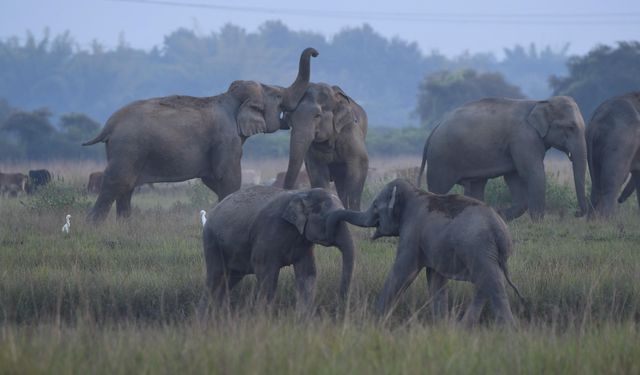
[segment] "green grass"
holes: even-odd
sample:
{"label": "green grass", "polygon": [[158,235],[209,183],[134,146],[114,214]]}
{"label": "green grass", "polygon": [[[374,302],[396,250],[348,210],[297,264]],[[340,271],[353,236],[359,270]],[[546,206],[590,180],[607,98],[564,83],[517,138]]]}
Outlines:
{"label": "green grass", "polygon": [[[369,240],[370,230],[354,228],[358,252],[351,296],[347,307],[339,304],[336,293],[340,274],[340,254],[336,249],[317,247],[318,272],[317,311],[310,319],[296,317],[292,269],[282,271],[275,305],[268,311],[249,303],[256,279],[248,277],[232,292],[232,308],[207,322],[198,321],[193,313],[203,291],[204,269],[198,211],[207,195],[196,186],[149,191],[134,196],[134,216],[122,224],[112,217],[97,229],[83,220],[93,198],[78,193],[74,200],[65,195],[77,187],[61,184],[47,193],[62,197],[53,202],[39,197],[0,200],[0,373],[206,373],[443,373],[640,373],[640,222],[635,201],[630,199],[613,220],[588,222],[556,209],[541,223],[532,223],[526,215],[509,224],[515,243],[515,252],[509,262],[512,278],[528,301],[524,307],[510,290],[510,303],[520,324],[511,332],[489,324],[491,312],[485,312],[483,325],[468,332],[454,322],[471,300],[472,288],[467,283],[451,282],[450,303],[452,318],[434,324],[429,312],[424,273],[408,289],[391,318],[382,324],[373,313],[373,305],[395,255],[395,239]],[[65,236],[60,231],[66,212],[72,215],[71,235]],[[556,200],[571,210],[573,195],[562,193]],[[566,188],[552,182],[551,188],[561,191]]]}

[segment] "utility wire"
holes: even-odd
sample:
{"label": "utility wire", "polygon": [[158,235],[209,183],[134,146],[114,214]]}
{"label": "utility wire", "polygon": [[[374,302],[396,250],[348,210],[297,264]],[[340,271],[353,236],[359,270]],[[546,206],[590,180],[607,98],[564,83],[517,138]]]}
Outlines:
{"label": "utility wire", "polygon": [[503,24],[558,25],[610,26],[633,25],[640,25],[640,12],[578,13],[540,13],[522,14],[512,13],[508,14],[490,13],[434,13],[410,12],[343,11],[302,9],[278,8],[247,6],[223,5],[199,2],[185,2],[166,0],[106,0],[114,2],[131,3],[149,5],[178,7],[187,8],[195,8],[233,12],[296,16],[323,18],[334,18],[391,21],[447,23],[460,24]]}

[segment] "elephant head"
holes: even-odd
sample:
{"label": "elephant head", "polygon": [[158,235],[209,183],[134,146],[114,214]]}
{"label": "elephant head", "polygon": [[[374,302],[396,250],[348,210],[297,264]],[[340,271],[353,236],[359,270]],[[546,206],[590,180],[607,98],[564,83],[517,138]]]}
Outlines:
{"label": "elephant head", "polygon": [[335,246],[341,251],[343,264],[340,288],[340,294],[346,297],[352,276],[354,265],[354,244],[348,228],[344,223],[329,233],[327,229],[327,219],[330,214],[343,208],[339,199],[323,189],[317,188],[295,194],[284,209],[282,216],[284,220],[294,225],[298,232],[310,242],[328,246]]}
{"label": "elephant head", "polygon": [[575,188],[580,211],[576,216],[581,216],[587,213],[587,204],[585,192],[585,178],[587,163],[587,150],[585,136],[585,124],[578,106],[572,98],[564,96],[557,96],[544,101],[540,101],[535,104],[526,118],[526,122],[537,131],[547,148],[553,147],[566,153],[572,163]]}
{"label": "elephant head", "polygon": [[372,239],[387,236],[399,236],[405,202],[407,201],[409,196],[415,192],[415,188],[405,180],[401,179],[396,179],[385,186],[383,190],[378,194],[367,211],[362,212],[349,210],[339,210],[331,213],[327,219],[327,236],[331,236],[339,222],[345,221],[357,226],[364,227],[377,227]]}
{"label": "elephant head", "polygon": [[271,85],[262,84],[254,81],[233,81],[227,92],[235,99],[237,107],[236,118],[238,133],[244,139],[258,133],[272,133],[283,127],[282,122],[284,112],[293,111],[301,100],[308,86],[310,78],[310,58],[318,56],[318,52],[312,48],[306,48],[301,55],[299,65],[298,76],[292,85],[287,88]]}
{"label": "elephant head", "polygon": [[290,149],[289,162],[284,184],[284,189],[292,189],[306,154],[312,142],[332,142],[335,138],[347,125],[357,122],[352,106],[352,100],[337,86],[331,86],[320,83],[311,83],[305,94],[295,110],[285,116],[285,128],[291,128]]}

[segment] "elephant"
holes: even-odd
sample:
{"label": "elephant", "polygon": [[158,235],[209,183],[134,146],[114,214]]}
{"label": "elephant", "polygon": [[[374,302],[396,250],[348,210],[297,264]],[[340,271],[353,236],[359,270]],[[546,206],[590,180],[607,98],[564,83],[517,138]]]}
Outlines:
{"label": "elephant", "polygon": [[634,190],[640,191],[640,92],[633,92],[606,100],[596,109],[589,122],[586,133],[586,138],[588,153],[588,163],[592,181],[590,200],[591,205],[590,218],[596,215],[609,216],[614,213],[616,206],[615,202],[627,177],[631,173],[631,179],[617,200],[622,203]]}
{"label": "elephant", "polygon": [[361,197],[368,170],[368,158],[365,142],[367,131],[367,116],[364,110],[339,87],[320,83],[310,83],[302,99],[295,110],[286,115],[286,126],[291,128],[290,149],[289,162],[284,184],[284,189],[293,189],[304,158],[310,181],[312,187],[329,188],[330,181],[334,181],[337,193],[345,207],[359,210]]}
{"label": "elephant", "polygon": [[386,185],[376,197],[367,211],[339,210],[330,214],[327,220],[328,237],[336,225],[345,221],[360,227],[377,227],[372,239],[387,236],[399,237],[395,261],[387,277],[376,304],[376,310],[380,315],[387,316],[400,295],[413,281],[421,270],[425,267],[429,290],[432,300],[431,307],[435,317],[442,317],[447,312],[447,283],[449,279],[472,282],[476,290],[472,303],[464,314],[463,321],[466,325],[473,325],[477,323],[485,303],[489,301],[497,322],[511,324],[515,323],[509,304],[503,280],[503,276],[521,299],[520,293],[509,277],[507,259],[512,252],[512,240],[506,225],[497,212],[481,201],[460,195],[439,195],[420,190],[405,179],[396,179]]}
{"label": "elephant", "polygon": [[427,179],[429,191],[444,195],[456,184],[463,185],[465,194],[483,201],[485,186],[489,178],[503,176],[511,194],[513,205],[500,213],[506,221],[520,217],[528,208],[532,220],[543,219],[545,206],[545,180],[544,159],[546,151],[552,147],[566,153],[572,163],[573,175],[579,210],[575,216],[583,216],[587,210],[587,202],[585,192],[585,178],[587,163],[584,120],[576,103],[571,97],[557,96],[542,101],[495,98],[488,98],[468,103],[448,113],[430,134],[425,143],[418,181],[418,187],[428,160]]}
{"label": "elephant", "polygon": [[146,183],[165,182],[175,182],[198,178],[222,199],[241,187],[241,165],[242,145],[247,138],[254,134],[275,132],[283,126],[283,112],[294,110],[307,88],[310,76],[310,58],[319,55],[315,49],[307,48],[301,53],[298,76],[289,88],[262,84],[254,81],[234,81],[225,93],[210,97],[172,96],[136,101],[125,106],[110,117],[99,135],[82,145],[91,145],[101,142],[105,142],[108,163],[105,170],[99,195],[89,215],[89,219],[96,223],[105,219],[114,200],[118,217],[125,218],[131,214],[131,197],[135,187]]}
{"label": "elephant", "polygon": [[8,194],[9,197],[17,197],[21,192],[25,192],[26,186],[28,182],[28,176],[24,174],[20,173],[0,173],[0,193],[3,197]]}
{"label": "elephant", "polygon": [[227,294],[245,275],[255,274],[258,282],[259,296],[269,302],[274,299],[280,268],[293,264],[298,295],[298,306],[309,311],[313,303],[316,277],[316,268],[313,250],[315,244],[338,247],[342,254],[342,272],[340,286],[340,297],[345,298],[348,292],[354,267],[354,244],[350,231],[344,223],[333,231],[331,237],[327,236],[326,219],[330,213],[343,208],[337,197],[325,190],[318,188],[294,191],[268,186],[254,186],[229,195],[207,213],[207,220],[203,230],[203,244],[206,267],[206,285],[208,289],[200,304],[200,311],[204,312],[211,299],[219,305],[224,301]]}

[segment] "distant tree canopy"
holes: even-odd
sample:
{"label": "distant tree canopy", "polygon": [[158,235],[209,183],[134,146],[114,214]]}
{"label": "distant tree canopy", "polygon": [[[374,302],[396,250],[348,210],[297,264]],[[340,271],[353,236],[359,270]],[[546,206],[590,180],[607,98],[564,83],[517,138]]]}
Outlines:
{"label": "distant tree canopy", "polygon": [[[58,127],[54,126],[51,121],[52,113],[48,108],[42,108],[31,111],[22,110],[10,107],[5,100],[0,100],[0,160],[19,160],[23,159],[40,160],[51,158],[63,159],[80,158],[100,158],[104,152],[101,148],[87,148],[81,146],[82,141],[86,140],[95,135],[100,127],[97,122],[82,114],[69,114],[61,116]],[[3,102],[8,109],[3,117]]]}
{"label": "distant tree canopy", "polygon": [[250,79],[281,85],[289,85],[295,76],[300,52],[306,47],[314,46],[321,55],[312,61],[312,81],[339,85],[367,110],[371,126],[402,127],[416,122],[410,115],[416,106],[416,90],[424,74],[445,70],[474,69],[480,72],[495,71],[503,73],[508,81],[521,86],[525,95],[543,98],[551,93],[546,81],[550,74],[565,74],[566,49],[555,52],[548,48],[539,51],[533,45],[527,48],[519,46],[504,50],[505,57],[499,60],[492,54],[464,54],[451,59],[436,52],[423,54],[416,44],[397,39],[384,38],[369,26],[345,29],[329,39],[320,34],[293,31],[277,20],[265,23],[254,33],[233,25],[226,25],[218,31],[205,34],[193,30],[179,29],[166,36],[162,46],[147,51],[132,48],[123,40],[114,48],[107,48],[95,41],[91,46],[79,46],[68,32],[52,37],[46,31],[41,40],[29,32],[25,38],[12,37],[0,41],[0,96],[17,106],[30,109],[48,107],[56,114],[73,112],[86,114],[102,123],[117,109],[133,100],[175,94],[201,96],[214,95],[225,91],[233,80]]}
{"label": "distant tree canopy", "polygon": [[420,118],[421,124],[428,129],[432,129],[443,115],[453,109],[467,102],[483,98],[492,97],[525,98],[519,88],[506,82],[503,76],[498,73],[478,73],[473,70],[464,70],[439,72],[427,76],[420,85],[418,95],[418,105],[416,111]]}
{"label": "distant tree canopy", "polygon": [[640,91],[640,42],[619,42],[617,48],[606,46],[599,46],[593,49],[587,54],[583,56],[573,56],[567,63],[569,72],[568,76],[560,77],[554,75],[549,79],[555,95],[566,95],[571,96],[575,99],[582,111],[585,121],[589,120],[594,111],[600,103],[609,98],[633,91]]}

